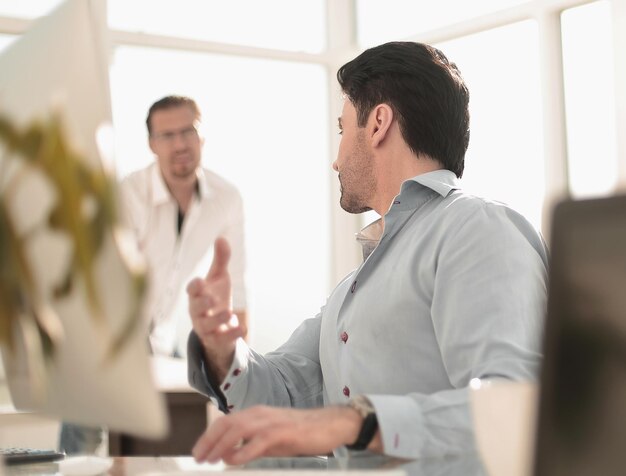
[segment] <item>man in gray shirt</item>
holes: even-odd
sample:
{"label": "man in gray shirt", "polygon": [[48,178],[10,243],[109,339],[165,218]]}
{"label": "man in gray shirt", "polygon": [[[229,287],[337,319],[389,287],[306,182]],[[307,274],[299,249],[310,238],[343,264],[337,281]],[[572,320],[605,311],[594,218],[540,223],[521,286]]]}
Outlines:
{"label": "man in gray shirt", "polygon": [[540,234],[520,215],[503,204],[468,195],[459,188],[469,136],[468,91],[456,66],[434,47],[412,42],[394,42],[371,48],[343,66],[336,75],[345,95],[339,128],[342,138],[334,168],[341,184],[341,207],[353,214],[373,209],[383,217],[362,231],[358,237],[364,248],[364,263],[337,286],[318,315],[302,323],[285,345],[263,357],[246,346],[236,321],[231,318],[227,242],[217,239],[213,264],[206,278],[193,280],[187,288],[193,328],[189,343],[190,381],[196,389],[216,399],[228,416],[216,420],[200,438],[192,451],[196,459],[240,464],[261,456],[323,454],[345,446],[357,450],[366,449],[396,457],[413,458],[471,451],[474,445],[467,386],[472,379],[501,378],[515,380],[534,380],[538,371],[546,296],[547,252]]}

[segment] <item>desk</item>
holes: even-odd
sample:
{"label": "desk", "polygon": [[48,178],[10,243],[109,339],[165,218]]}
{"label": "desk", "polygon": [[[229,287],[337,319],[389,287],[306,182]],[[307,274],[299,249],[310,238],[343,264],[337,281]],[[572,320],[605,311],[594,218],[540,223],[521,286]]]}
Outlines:
{"label": "desk", "polygon": [[109,432],[109,446],[108,455],[113,456],[167,456],[190,455],[191,449],[198,438],[206,428],[210,420],[209,413],[216,413],[208,410],[212,407],[208,399],[191,388],[187,381],[187,365],[185,360],[160,357],[152,357],[153,374],[156,386],[165,397],[170,425],[169,435],[164,440],[151,440],[113,431]]}
{"label": "desk", "polygon": [[[119,457],[113,458],[113,465],[107,474],[111,476],[163,475],[202,474],[212,474],[226,472],[231,476],[256,474],[266,476],[285,473],[310,476],[319,472],[329,475],[398,476],[487,476],[477,456],[472,454],[453,457],[410,461],[394,459],[378,456],[360,456],[348,458],[325,458],[321,457],[289,458],[263,458],[243,467],[227,467],[222,464],[213,465],[205,464],[197,465],[191,457]],[[59,462],[34,465],[9,467],[5,469],[5,476],[41,475],[53,475],[59,473]]]}
{"label": "desk", "polygon": [[137,437],[127,434],[110,431],[108,438],[108,455],[113,456],[166,456],[191,455],[191,449],[198,438],[206,428],[209,420],[207,412],[207,398],[197,393],[168,391],[164,393],[166,401],[168,416],[170,423],[170,430],[168,436],[161,440],[154,440]]}

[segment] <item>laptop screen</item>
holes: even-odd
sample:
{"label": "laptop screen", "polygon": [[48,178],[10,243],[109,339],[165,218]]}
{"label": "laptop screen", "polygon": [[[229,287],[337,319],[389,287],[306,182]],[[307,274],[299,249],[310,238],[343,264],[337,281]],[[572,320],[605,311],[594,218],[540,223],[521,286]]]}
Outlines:
{"label": "laptop screen", "polygon": [[535,474],[539,476],[552,475],[626,475],[626,328],[626,196],[615,196],[609,198],[563,202],[555,208],[552,225],[551,262],[547,320],[544,346],[545,356],[541,379],[538,428],[535,456]]}

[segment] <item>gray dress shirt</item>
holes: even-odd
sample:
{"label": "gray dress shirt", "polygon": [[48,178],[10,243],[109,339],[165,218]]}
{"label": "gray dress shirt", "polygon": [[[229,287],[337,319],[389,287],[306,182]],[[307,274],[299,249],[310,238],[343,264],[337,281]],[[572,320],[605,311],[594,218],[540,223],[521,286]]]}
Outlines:
{"label": "gray dress shirt", "polygon": [[[413,458],[474,451],[474,443],[469,402],[468,384],[472,378],[504,378],[514,380],[534,380],[538,372],[547,292],[547,250],[540,235],[525,218],[503,204],[468,195],[459,189],[455,176],[445,169],[407,179],[385,217],[385,227],[377,246],[366,246],[372,242],[365,229],[359,241],[369,249],[363,263],[337,286],[318,315],[303,322],[284,345],[263,357],[249,348],[243,340],[238,340],[233,364],[220,389],[228,410],[235,410],[258,404],[304,408],[346,403],[353,395],[366,394],[375,406],[386,455]],[[192,333],[190,344],[190,384],[208,396],[216,396],[205,375],[197,337]]]}

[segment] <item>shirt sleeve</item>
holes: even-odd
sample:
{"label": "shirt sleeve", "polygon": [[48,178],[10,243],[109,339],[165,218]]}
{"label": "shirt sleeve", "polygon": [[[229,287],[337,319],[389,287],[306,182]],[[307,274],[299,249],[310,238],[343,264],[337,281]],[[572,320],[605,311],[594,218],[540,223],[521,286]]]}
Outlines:
{"label": "shirt sleeve", "polygon": [[133,192],[132,183],[128,176],[118,184],[118,195],[119,199],[118,206],[120,221],[122,225],[131,229],[136,233],[136,226],[137,228],[136,220],[138,200]]}
{"label": "shirt sleeve", "polygon": [[119,201],[118,205],[120,220],[122,225],[132,231],[132,232],[139,247],[146,237],[148,224],[152,210],[152,206],[149,202],[149,197],[150,177],[147,171],[142,170],[136,172],[125,178],[119,183],[118,190]]}
{"label": "shirt sleeve", "polygon": [[414,458],[456,454],[475,450],[471,409],[468,387],[472,378],[487,379],[501,378],[519,381],[535,381],[541,360],[541,344],[547,294],[547,254],[541,237],[520,215],[504,207],[485,206],[474,213],[453,233],[449,233],[442,246],[438,260],[431,311],[431,317],[442,357],[452,388],[431,394],[385,395],[368,395],[376,409],[385,453],[392,456]]}
{"label": "shirt sleeve", "polygon": [[237,341],[234,359],[224,381],[217,389],[210,383],[202,355],[201,345],[196,335],[192,332],[189,342],[188,364],[189,368],[189,381],[191,386],[220,404],[220,409],[225,412],[236,410],[259,404],[297,408],[318,407],[323,405],[323,383],[319,356],[320,314],[315,318],[306,320],[296,329],[288,341],[276,350],[263,356],[250,349],[242,338]]}

